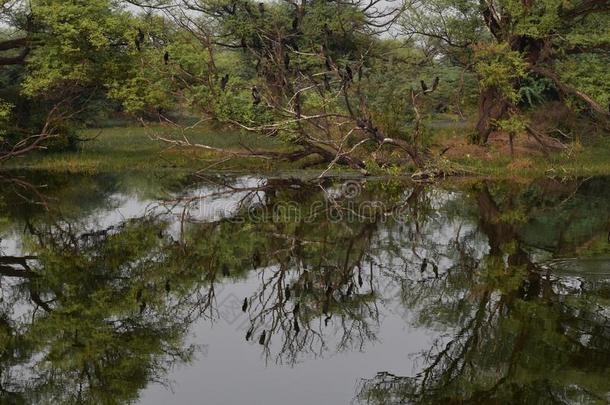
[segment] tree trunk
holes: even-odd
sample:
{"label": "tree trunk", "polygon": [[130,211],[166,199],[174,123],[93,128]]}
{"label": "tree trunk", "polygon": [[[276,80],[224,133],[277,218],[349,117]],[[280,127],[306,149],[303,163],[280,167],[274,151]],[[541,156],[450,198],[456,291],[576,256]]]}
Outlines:
{"label": "tree trunk", "polygon": [[479,96],[478,119],[476,127],[476,134],[475,143],[482,144],[482,145],[487,143],[489,136],[494,129],[497,121],[503,119],[508,111],[510,104],[508,100],[497,89],[492,87],[483,90]]}

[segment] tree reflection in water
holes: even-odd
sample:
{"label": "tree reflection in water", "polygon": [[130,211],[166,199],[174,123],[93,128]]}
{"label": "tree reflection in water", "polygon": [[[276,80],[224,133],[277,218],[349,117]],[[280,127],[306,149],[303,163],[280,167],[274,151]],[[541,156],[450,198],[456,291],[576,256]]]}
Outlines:
{"label": "tree reflection in water", "polygon": [[[434,279],[420,280],[413,274],[406,277],[403,298],[405,305],[416,310],[419,326],[437,325],[450,331],[421,356],[421,370],[413,377],[402,377],[386,372],[362,381],[358,400],[373,403],[607,403],[610,390],[608,375],[610,368],[610,279],[608,272],[593,278],[581,276],[558,276],[553,273],[554,255],[597,253],[610,250],[603,242],[609,218],[607,194],[608,180],[568,186],[548,184],[523,190],[493,195],[488,184],[477,185],[471,199],[476,202],[479,231],[487,238],[488,251],[476,260],[467,249],[474,235],[458,235],[447,246],[446,254],[452,263]],[[530,235],[544,220],[554,221],[560,215],[563,222],[557,240],[547,241],[553,248],[546,252],[527,240],[542,240],[541,235]],[[588,229],[588,238],[578,234],[584,228]],[[565,189],[560,192],[548,188],[558,186]],[[598,209],[592,219],[592,205]]]}
{"label": "tree reflection in water", "polygon": [[[185,338],[193,322],[239,315],[242,322],[235,330],[251,343],[260,345],[268,361],[294,364],[305,358],[341,351],[364,350],[376,339],[381,323],[379,305],[389,304],[387,297],[398,294],[400,306],[396,311],[411,313],[416,326],[443,332],[440,338],[420,358],[416,376],[398,377],[386,372],[362,381],[356,401],[383,403],[604,401],[610,388],[607,378],[610,363],[609,278],[557,273],[557,258],[606,254],[610,209],[607,178],[572,182],[539,181],[526,186],[480,182],[434,187],[390,181],[371,181],[346,187],[328,180],[315,183],[292,179],[269,179],[261,181],[229,181],[217,176],[186,188],[190,179],[178,179],[170,197],[149,205],[143,215],[100,228],[91,218],[109,207],[120,183],[88,177],[59,182],[45,190],[48,212],[43,206],[19,205],[8,195],[2,196],[3,220],[20,231],[21,256],[11,253],[0,258],[2,293],[0,332],[1,398],[14,403],[66,402],[97,403],[134,401],[150,381],[162,381],[171,367],[191,360],[197,351]],[[216,299],[219,288],[254,276],[259,279],[253,292],[230,303]],[[202,199],[232,206],[224,216],[196,215]],[[75,183],[100,195],[79,205],[79,198],[66,198]],[[112,184],[112,190],[104,190],[101,184]]]}

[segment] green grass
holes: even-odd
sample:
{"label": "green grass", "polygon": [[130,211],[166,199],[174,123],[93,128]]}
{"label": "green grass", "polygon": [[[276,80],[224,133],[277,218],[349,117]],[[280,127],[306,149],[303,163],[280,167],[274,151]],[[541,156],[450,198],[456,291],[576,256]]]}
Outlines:
{"label": "green grass", "polygon": [[[146,128],[138,126],[124,126],[83,130],[78,136],[90,140],[82,143],[78,150],[58,153],[40,152],[7,162],[2,168],[9,169],[31,169],[73,173],[96,173],[101,172],[182,170],[191,172],[199,170],[259,173],[282,173],[298,171],[302,165],[271,159],[245,158],[226,159],[220,154],[197,148],[172,147],[154,138],[158,135],[179,140],[184,134],[193,143],[199,143],[230,150],[242,150],[246,148],[269,151],[286,151],[285,146],[276,139],[248,133],[203,127],[182,132],[159,126]],[[592,144],[582,147],[577,144],[549,158],[539,157],[516,157],[514,162],[509,156],[499,155],[492,160],[484,160],[466,156],[449,160],[438,160],[437,165],[445,172],[453,171],[473,177],[506,178],[532,178],[548,175],[556,177],[578,177],[610,174],[610,138],[601,138]],[[462,136],[463,128],[445,128],[434,131],[435,148],[442,148],[443,142],[450,137]]]}
{"label": "green grass", "polygon": [[195,147],[188,148],[172,146],[156,139],[156,135],[174,139],[183,139],[184,134],[192,144],[198,143],[231,150],[244,150],[244,147],[258,150],[273,151],[282,150],[282,144],[274,139],[253,134],[209,128],[193,129],[183,132],[160,126],[148,127],[129,126],[82,130],[78,137],[89,140],[81,143],[77,151],[55,152],[39,152],[8,162],[4,167],[8,169],[18,169],[22,168],[66,172],[96,172],[130,170],[201,169],[214,165],[214,169],[231,170],[271,170],[281,166],[281,162],[268,160],[241,158],[235,159],[219,164],[222,158],[219,154]]}

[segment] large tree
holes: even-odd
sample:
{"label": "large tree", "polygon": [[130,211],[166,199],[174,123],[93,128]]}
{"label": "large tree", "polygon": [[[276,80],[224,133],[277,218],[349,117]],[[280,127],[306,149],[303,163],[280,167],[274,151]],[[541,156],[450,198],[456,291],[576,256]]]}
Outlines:
{"label": "large tree", "polygon": [[[185,94],[194,110],[247,131],[257,132],[286,142],[289,152],[271,154],[260,151],[247,151],[252,155],[297,160],[308,158],[307,162],[345,165],[357,169],[364,169],[370,164],[385,164],[378,151],[393,150],[418,166],[424,166],[426,159],[422,139],[421,119],[422,99],[439,86],[433,77],[427,77],[428,89],[421,88],[417,75],[411,76],[415,65],[425,58],[404,53],[407,44],[385,40],[382,36],[389,31],[402,9],[402,2],[354,1],[318,1],[258,3],[249,1],[179,1],[166,10],[183,32],[189,32],[199,45],[197,53],[207,61],[203,66],[195,64],[184,50],[198,48],[192,43],[180,50],[177,46],[170,62],[175,79],[185,83]],[[390,104],[404,112],[398,126],[388,114]],[[400,72],[393,89],[387,86],[388,71]],[[378,93],[384,88],[388,97],[381,100]],[[178,143],[189,144],[181,138]]]}
{"label": "large tree", "polygon": [[[123,1],[103,0],[80,1],[76,0],[12,0],[3,2],[0,11],[5,28],[0,34],[0,73],[1,91],[0,118],[3,123],[0,161],[54,144],[64,145],[71,132],[71,126],[86,115],[94,104],[97,111],[116,107],[110,104],[116,100],[127,102],[123,94],[116,90],[127,84],[134,74],[134,66],[140,66],[145,59],[158,56],[148,50],[161,48],[165,46],[150,26],[151,22],[134,14]],[[150,104],[158,100],[148,100]]]}
{"label": "large tree", "polygon": [[516,112],[518,102],[527,84],[543,80],[549,83],[556,97],[572,108],[586,109],[603,121],[609,118],[608,104],[610,100],[610,76],[607,69],[602,68],[610,62],[610,24],[609,3],[604,0],[580,0],[576,1],[548,0],[412,0],[409,4],[402,23],[404,33],[420,38],[437,49],[439,53],[452,56],[453,60],[475,71],[479,77],[480,89],[478,121],[476,127],[479,142],[485,143],[491,132]]}

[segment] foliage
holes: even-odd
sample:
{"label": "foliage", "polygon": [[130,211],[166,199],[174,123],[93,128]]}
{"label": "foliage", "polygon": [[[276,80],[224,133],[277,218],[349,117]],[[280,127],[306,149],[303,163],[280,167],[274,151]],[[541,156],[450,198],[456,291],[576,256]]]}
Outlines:
{"label": "foliage", "polygon": [[519,52],[510,50],[507,44],[493,44],[477,47],[475,54],[475,69],[480,78],[479,81],[483,89],[494,88],[499,90],[502,95],[514,102],[518,101],[519,97],[519,93],[515,90],[515,82],[526,75],[526,64]]}

